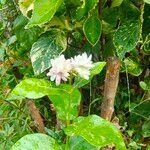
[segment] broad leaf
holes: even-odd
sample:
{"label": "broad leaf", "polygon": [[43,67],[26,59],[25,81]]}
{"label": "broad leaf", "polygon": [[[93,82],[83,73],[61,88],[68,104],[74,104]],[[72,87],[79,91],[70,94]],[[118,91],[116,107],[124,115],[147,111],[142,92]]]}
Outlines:
{"label": "broad leaf", "polygon": [[54,15],[61,4],[62,4],[63,0],[37,0],[35,1],[34,2],[34,7],[33,11],[32,16],[27,26],[28,28],[32,27],[36,25],[41,25],[51,20]]}
{"label": "broad leaf", "polygon": [[28,12],[31,10],[33,10],[34,2],[34,0],[19,0],[19,6],[20,10],[24,16],[28,17]]}
{"label": "broad leaf", "polygon": [[94,63],[94,67],[91,69],[90,74],[89,80],[86,80],[80,77],[76,77],[75,79],[74,86],[79,88],[89,83],[95,75],[99,74],[102,70],[106,64],[106,62],[96,62],[98,63]]}
{"label": "broad leaf", "polygon": [[74,137],[70,137],[69,140],[69,150],[98,150],[99,148],[94,146],[89,143],[83,138],[79,136],[72,136]]}
{"label": "broad leaf", "polygon": [[51,82],[50,82],[46,80],[42,79],[30,78],[32,79],[26,79],[21,81],[13,90],[7,99],[10,99],[10,101],[13,96],[21,96],[25,98],[25,97],[31,99],[37,99],[47,95],[51,93],[50,92],[55,94],[55,89],[52,88],[52,86]]}
{"label": "broad leaf", "polygon": [[32,64],[34,72],[37,75],[43,72],[47,69],[51,67],[51,65],[50,60],[56,57],[62,53],[66,48],[67,46],[66,42],[66,38],[62,35],[58,34],[57,36],[53,38],[43,37],[38,40],[38,41],[33,44],[30,54]]}
{"label": "broad leaf", "polygon": [[57,115],[59,119],[64,120],[71,120],[77,117],[78,115],[78,110],[77,108],[79,104],[81,99],[81,95],[79,91],[75,88],[70,85],[65,84],[65,85],[56,86],[51,84],[52,83],[48,81],[43,79],[30,78],[32,79],[26,79],[22,81],[16,86],[7,99],[8,100],[12,100],[19,97],[25,97],[31,99],[37,99],[47,95],[53,103],[56,109]]}
{"label": "broad leaf", "polygon": [[56,141],[52,138],[51,137],[44,134],[38,133],[34,133],[36,134],[30,134],[26,135],[20,139],[12,146],[11,150],[60,150],[60,148]]}
{"label": "broad leaf", "polygon": [[90,44],[94,46],[99,40],[101,33],[101,29],[102,31],[101,23],[98,17],[94,16],[90,16],[85,22],[83,26],[83,30],[86,37]]}
{"label": "broad leaf", "polygon": [[144,2],[150,4],[150,0],[144,0]]}
{"label": "broad leaf", "polygon": [[85,16],[92,10],[96,7],[99,1],[97,0],[83,0],[83,4],[78,8],[76,12],[76,16],[77,20],[79,20],[83,18]]}
{"label": "broad leaf", "polygon": [[138,41],[140,32],[140,25],[137,23],[127,23],[126,25],[120,26],[118,30],[116,31],[114,35],[113,42],[117,52],[117,54],[121,59],[124,58],[125,53],[128,52],[132,51],[135,47]]}
{"label": "broad leaf", "polygon": [[120,6],[123,1],[124,0],[113,0],[111,6],[111,7],[115,7]]}
{"label": "broad leaf", "polygon": [[13,23],[13,29],[15,32],[15,34],[19,43],[20,43],[21,48],[24,50],[24,49],[26,50],[30,50],[31,47],[34,42],[37,41],[39,34],[40,36],[41,31],[39,27],[32,28],[30,29],[24,29],[24,28],[28,21],[27,18],[22,15],[19,15],[15,20]]}
{"label": "broad leaf", "polygon": [[129,57],[125,59],[124,58],[123,64],[121,69],[123,69],[121,71],[125,72],[127,69],[127,72],[131,74],[131,75],[138,76],[142,73],[143,70],[140,63],[139,64],[138,60],[134,59],[136,58]]}
{"label": "broad leaf", "polygon": [[57,114],[58,118],[60,118],[62,120],[72,120],[78,116],[78,105],[80,104],[81,96],[80,92],[75,88],[69,85],[60,85],[59,88],[59,92],[58,92],[55,94],[53,94],[49,95],[50,100],[52,101],[56,109]]}
{"label": "broad leaf", "polygon": [[95,115],[90,115],[92,116],[84,117],[79,117],[76,122],[69,126],[65,129],[65,133],[69,136],[81,136],[85,139],[91,144],[95,146],[98,146],[103,147],[110,144],[114,144],[118,150],[126,150],[126,148],[120,132],[113,124],[106,120],[101,118],[100,117]]}

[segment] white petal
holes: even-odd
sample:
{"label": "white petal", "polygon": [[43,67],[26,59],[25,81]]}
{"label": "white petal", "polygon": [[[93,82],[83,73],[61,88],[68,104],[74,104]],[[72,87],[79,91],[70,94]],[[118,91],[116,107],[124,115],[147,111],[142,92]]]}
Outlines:
{"label": "white petal", "polygon": [[61,80],[61,76],[58,75],[56,78],[56,85],[58,86],[60,84]]}

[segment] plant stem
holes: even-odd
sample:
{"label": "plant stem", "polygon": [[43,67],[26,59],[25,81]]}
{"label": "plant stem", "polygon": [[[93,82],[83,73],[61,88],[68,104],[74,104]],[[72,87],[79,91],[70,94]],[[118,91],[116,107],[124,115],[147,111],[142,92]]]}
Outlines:
{"label": "plant stem", "polygon": [[110,121],[112,117],[114,110],[114,102],[117,89],[119,80],[120,61],[119,60],[117,57],[112,57],[108,59],[107,64],[107,69],[105,78],[104,93],[104,99],[101,106],[101,117],[102,117]]}

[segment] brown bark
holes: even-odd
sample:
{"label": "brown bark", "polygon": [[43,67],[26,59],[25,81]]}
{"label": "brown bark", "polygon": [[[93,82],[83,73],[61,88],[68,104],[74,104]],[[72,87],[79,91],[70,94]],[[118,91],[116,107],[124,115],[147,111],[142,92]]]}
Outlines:
{"label": "brown bark", "polygon": [[106,119],[110,121],[112,117],[114,110],[114,102],[117,89],[118,85],[119,78],[120,62],[118,58],[114,57],[110,57],[107,62],[107,69],[105,78],[104,91],[104,99],[101,106],[101,117]]}
{"label": "brown bark", "polygon": [[35,122],[37,126],[39,132],[41,133],[45,133],[45,129],[44,125],[43,120],[38,109],[36,107],[35,103],[31,100],[30,99],[27,103],[31,116]]}

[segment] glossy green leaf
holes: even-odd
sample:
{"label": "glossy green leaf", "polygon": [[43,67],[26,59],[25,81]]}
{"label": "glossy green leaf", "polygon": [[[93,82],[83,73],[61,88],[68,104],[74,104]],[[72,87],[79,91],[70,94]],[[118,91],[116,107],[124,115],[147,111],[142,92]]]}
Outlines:
{"label": "glossy green leaf", "polygon": [[70,85],[60,85],[59,87],[59,91],[61,91],[56,93],[57,94],[53,94],[49,95],[50,100],[52,101],[56,109],[57,114],[58,118],[60,118],[62,120],[71,120],[75,119],[78,115],[78,107],[80,103],[81,98],[81,94],[80,94],[79,90],[78,90]]}
{"label": "glossy green leaf", "polygon": [[144,2],[150,4],[150,0],[144,0]]}
{"label": "glossy green leaf", "polygon": [[76,122],[69,126],[65,129],[65,133],[69,136],[81,136],[91,144],[95,146],[98,146],[103,147],[110,144],[114,144],[118,150],[126,150],[126,148],[120,132],[113,124],[106,120],[96,115],[90,115],[92,116],[84,117],[79,117]]}
{"label": "glossy green leaf", "polygon": [[113,0],[111,6],[111,7],[115,7],[120,6],[123,1],[124,0]]}
{"label": "glossy green leaf", "polygon": [[19,0],[19,6],[20,10],[24,16],[28,17],[28,12],[31,10],[33,10],[34,4],[34,0]]}
{"label": "glossy green leaf", "polygon": [[34,72],[37,75],[43,72],[47,69],[51,67],[51,65],[50,60],[58,56],[59,55],[66,49],[67,45],[66,42],[67,44],[66,38],[62,35],[58,34],[57,36],[53,38],[43,37],[38,40],[38,41],[33,44],[30,54],[32,64]]}
{"label": "glossy green leaf", "polygon": [[138,61],[138,60],[135,59],[131,57],[127,57],[129,58],[124,59],[122,69],[121,71],[125,72],[127,68],[127,72],[131,74],[131,75],[138,76],[142,73],[143,69]]}
{"label": "glossy green leaf", "polygon": [[69,150],[98,150],[98,147],[96,147],[87,142],[85,139],[79,136],[72,136],[74,137],[70,137],[69,140]]}
{"label": "glossy green leaf", "polygon": [[8,100],[14,99],[18,97],[22,97],[32,99],[37,99],[47,95],[53,103],[55,107],[57,114],[58,118],[62,120],[66,120],[70,119],[71,120],[77,117],[78,115],[78,105],[80,104],[81,96],[80,92],[77,89],[70,85],[66,85],[68,84],[58,86],[52,85],[52,83],[46,80],[42,79],[30,78],[32,79],[26,79],[22,81],[16,86],[7,99]]}
{"label": "glossy green leaf", "polygon": [[30,79],[26,79],[21,81],[13,90],[9,96],[8,99],[11,99],[11,97],[16,95],[17,96],[28,97],[26,98],[33,99],[37,99],[49,94],[53,92],[55,93],[55,89],[52,88],[51,82],[47,81],[48,80],[40,79],[32,78]]}
{"label": "glossy green leaf", "polygon": [[20,139],[12,146],[11,150],[60,150],[60,148],[56,141],[52,138],[51,137],[44,134],[38,133],[34,133],[36,134],[30,134],[26,135]]}
{"label": "glossy green leaf", "polygon": [[85,22],[83,26],[83,30],[86,37],[86,38],[90,44],[94,46],[98,42],[101,35],[101,29],[102,31],[101,23],[98,17],[94,16],[90,16]]}
{"label": "glossy green leaf", "polygon": [[77,76],[75,79],[74,84],[74,86],[79,88],[89,83],[95,75],[99,74],[102,70],[106,64],[106,62],[96,62],[98,63],[94,63],[94,67],[91,69],[90,74],[89,80],[86,80],[82,78]]}
{"label": "glossy green leaf", "polygon": [[83,2],[83,4],[79,7],[78,8],[76,12],[76,19],[79,20],[80,20],[85,16],[92,10],[96,7],[99,1],[97,0],[82,0]]}
{"label": "glossy green leaf", "polygon": [[115,33],[113,38],[113,42],[117,52],[117,54],[121,59],[124,58],[126,52],[128,52],[132,51],[135,47],[138,41],[140,32],[140,27],[139,23],[128,23],[125,25],[120,26],[118,30]]}
{"label": "glossy green leaf", "polygon": [[63,0],[38,0],[34,1],[34,7],[31,19],[30,19],[28,24],[27,26],[28,28],[32,27],[36,25],[41,25],[51,20],[54,15],[61,4],[62,4]]}

